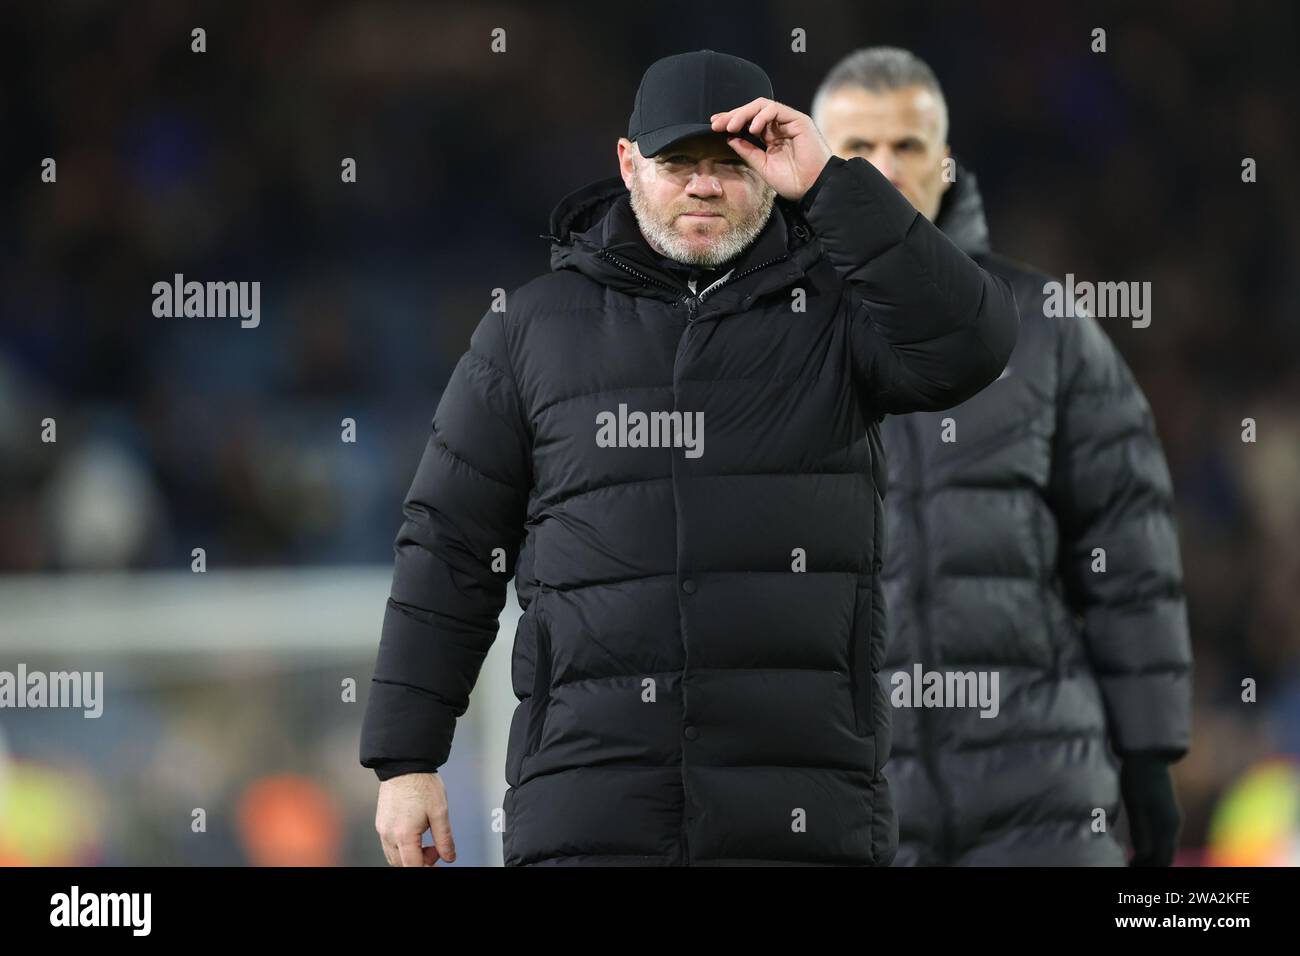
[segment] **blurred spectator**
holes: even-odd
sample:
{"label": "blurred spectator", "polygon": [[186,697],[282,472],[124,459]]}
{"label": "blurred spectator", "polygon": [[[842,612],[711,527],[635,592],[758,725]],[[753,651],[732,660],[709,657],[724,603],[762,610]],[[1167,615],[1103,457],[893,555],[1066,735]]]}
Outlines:
{"label": "blurred spectator", "polygon": [[340,817],[328,793],[310,780],[292,775],[281,775],[261,779],[251,783],[240,798],[238,812],[240,838],[253,864],[261,866],[330,866],[339,864]]}

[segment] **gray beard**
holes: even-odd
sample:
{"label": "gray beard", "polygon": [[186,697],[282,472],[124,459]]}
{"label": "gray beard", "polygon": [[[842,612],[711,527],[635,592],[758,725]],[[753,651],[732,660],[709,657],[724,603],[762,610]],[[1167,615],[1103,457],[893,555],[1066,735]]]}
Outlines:
{"label": "gray beard", "polygon": [[740,222],[733,224],[707,247],[697,248],[679,233],[672,222],[662,222],[648,206],[639,178],[632,176],[631,205],[639,226],[644,234],[672,260],[713,270],[729,261],[744,251],[764,228],[773,209],[776,193],[770,186],[765,189],[762,201]]}

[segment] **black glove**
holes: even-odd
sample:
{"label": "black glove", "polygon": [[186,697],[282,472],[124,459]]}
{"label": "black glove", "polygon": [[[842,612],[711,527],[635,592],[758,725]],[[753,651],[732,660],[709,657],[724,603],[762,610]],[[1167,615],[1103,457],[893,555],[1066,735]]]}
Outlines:
{"label": "black glove", "polygon": [[1170,866],[1174,857],[1181,820],[1166,756],[1153,752],[1131,752],[1121,758],[1120,786],[1134,852],[1129,866]]}

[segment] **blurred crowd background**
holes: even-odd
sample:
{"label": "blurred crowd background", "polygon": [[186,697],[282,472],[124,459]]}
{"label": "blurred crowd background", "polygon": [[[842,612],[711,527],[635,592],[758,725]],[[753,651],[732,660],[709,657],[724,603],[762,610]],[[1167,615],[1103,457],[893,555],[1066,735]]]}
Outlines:
{"label": "blurred crowd background", "polygon": [[[825,71],[854,48],[885,43],[911,48],[934,66],[948,98],[953,152],[979,175],[995,249],[1058,275],[1153,283],[1151,327],[1104,321],[1151,401],[1174,481],[1196,661],[1194,749],[1175,771],[1186,820],[1180,862],[1269,862],[1300,829],[1300,616],[1300,132],[1300,11],[1282,3],[924,4],[765,2],[571,5],[293,2],[267,4],[57,1],[6,5],[0,16],[0,216],[0,577],[9,582],[89,571],[189,572],[192,548],[205,547],[209,568],[384,565],[441,388],[496,288],[512,289],[548,267],[547,214],[563,194],[615,171],[615,152],[642,71],[661,55],[707,47],[754,59],[770,73],[778,98],[804,111]],[[354,761],[360,708],[331,721],[314,716],[312,688],[336,693],[341,672],[368,682],[383,594],[353,667],[322,671],[311,662],[229,682],[217,671],[135,683],[106,731],[77,716],[0,715],[0,862],[383,862],[372,834],[374,778]],[[261,281],[261,326],[242,330],[237,319],[155,319],[151,287],[179,272],[188,279]],[[205,786],[210,825],[229,831],[196,858],[185,826],[159,827],[157,807],[170,798],[190,807],[194,778]],[[55,832],[69,805],[85,834],[37,838],[41,819]],[[39,181],[43,158],[57,158],[57,185]],[[340,182],[342,158],[356,159],[358,182]],[[192,28],[206,29],[206,53],[190,52]],[[40,441],[42,419],[57,421],[57,443]],[[340,441],[342,419],[356,420],[356,443]],[[1243,679],[1257,681],[1258,702],[1242,703]],[[807,53],[791,52],[793,29],[806,30]],[[5,645],[0,605],[0,669],[14,669]],[[1242,182],[1244,158],[1257,161],[1258,182]],[[493,29],[505,29],[506,52],[490,52]],[[1256,420],[1257,442],[1242,442],[1243,418]],[[1107,52],[1090,51],[1096,27],[1106,29]]]}

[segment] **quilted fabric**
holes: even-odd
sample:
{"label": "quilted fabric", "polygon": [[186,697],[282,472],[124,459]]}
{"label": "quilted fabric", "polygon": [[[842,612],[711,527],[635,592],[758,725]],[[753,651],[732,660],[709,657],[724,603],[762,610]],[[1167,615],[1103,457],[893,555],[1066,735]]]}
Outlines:
{"label": "quilted fabric", "polygon": [[973,398],[945,412],[888,417],[881,425],[889,462],[884,589],[890,611],[886,679],[892,692],[897,674],[997,673],[999,703],[996,715],[982,717],[978,708],[895,707],[893,754],[887,770],[896,798],[901,844],[894,864],[997,865],[1119,865],[1125,857],[1114,836],[1120,801],[1117,761],[1126,752],[1152,752],[1173,760],[1186,752],[1190,735],[1191,655],[1170,478],[1146,398],[1097,320],[1084,314],[1052,318],[1043,309],[1049,276],[992,253],[975,176],[961,168],[936,218],[938,226],[989,272],[1008,280],[1017,296],[1022,328],[1004,375]]}
{"label": "quilted fabric", "polygon": [[[883,414],[950,407],[996,379],[1015,343],[1018,316],[1008,285],[977,267],[864,160],[833,158],[799,204],[783,201],[722,284],[696,296],[661,265],[639,233],[621,179],[602,180],[565,198],[551,215],[552,271],[509,293],[505,311],[485,314],[441,398],[425,453],[405,503],[393,582],[362,734],[362,762],[383,776],[441,767],[496,628],[511,574],[524,610],[513,653],[514,711],[506,770],[504,849],[506,864],[888,864],[898,832],[883,768],[890,752],[890,713],[878,675],[885,651],[880,581],[883,483],[879,422]],[[620,444],[598,443],[599,421],[629,422],[633,413],[700,415],[703,441],[697,457],[679,443],[641,444],[620,424]]]}

